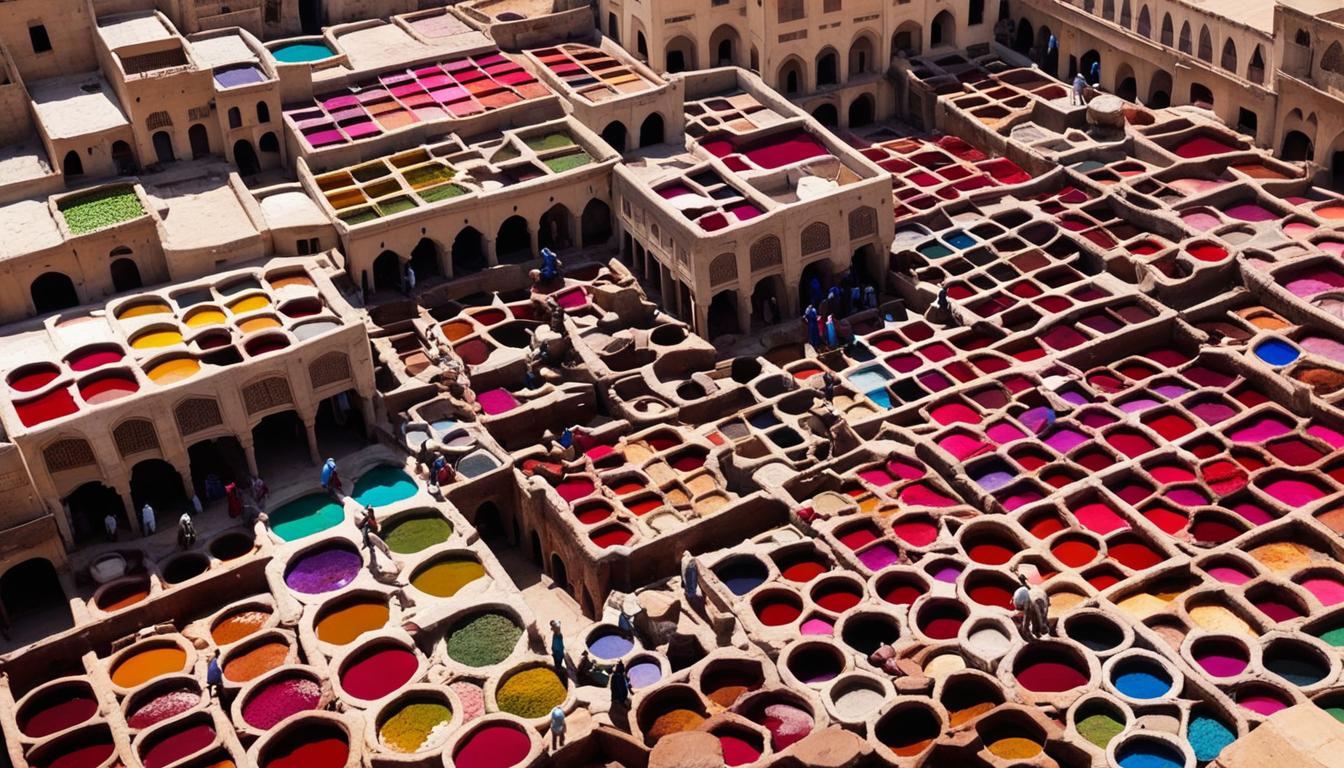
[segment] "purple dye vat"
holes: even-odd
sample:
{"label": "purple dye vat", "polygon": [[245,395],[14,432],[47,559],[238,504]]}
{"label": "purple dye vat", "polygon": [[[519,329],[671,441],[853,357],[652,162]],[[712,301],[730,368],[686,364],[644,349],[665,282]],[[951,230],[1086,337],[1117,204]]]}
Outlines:
{"label": "purple dye vat", "polygon": [[268,730],[285,718],[299,712],[317,709],[319,704],[321,689],[318,683],[306,678],[292,678],[288,679],[273,680],[260,688],[246,701],[242,709],[242,717],[247,724],[259,730]]}
{"label": "purple dye vat", "polygon": [[1252,203],[1244,203],[1233,206],[1225,211],[1228,216],[1242,221],[1253,222],[1261,222],[1273,220],[1279,218],[1278,214],[1259,205]]}
{"label": "purple dye vat", "polygon": [[744,221],[750,220],[759,216],[764,212],[755,205],[749,203],[745,203],[730,208],[729,212],[739,220]]}
{"label": "purple dye vat", "polygon": [[349,549],[338,546],[330,546],[304,555],[290,565],[285,575],[285,584],[294,590],[306,594],[317,594],[332,591],[348,585],[358,574],[362,566],[362,560],[359,554]]}
{"label": "purple dye vat", "polygon": [[1191,390],[1187,387],[1175,383],[1171,384],[1164,384],[1153,388],[1152,391],[1161,396],[1168,399],[1173,399],[1182,396]]}
{"label": "purple dye vat", "polygon": [[631,686],[637,689],[652,685],[660,680],[662,676],[662,669],[657,663],[645,661],[633,664],[626,670]]}
{"label": "purple dye vat", "polygon": [[497,388],[480,393],[477,397],[478,402],[486,415],[495,415],[508,412],[516,408],[519,404],[515,397],[508,390],[501,388]]}
{"label": "purple dye vat", "polygon": [[1159,405],[1160,403],[1154,399],[1142,397],[1120,404],[1120,408],[1123,412],[1130,413],[1139,412]]}
{"label": "purple dye vat", "polygon": [[1290,425],[1277,418],[1266,416],[1245,424],[1229,434],[1230,438],[1237,442],[1258,443],[1286,434],[1293,431]]}
{"label": "purple dye vat", "polygon": [[960,568],[956,566],[944,566],[936,571],[932,576],[938,581],[948,583],[954,583],[958,579],[962,572]]}
{"label": "purple dye vat", "polygon": [[887,541],[879,541],[858,554],[859,561],[871,571],[876,571],[900,561],[900,551]]}
{"label": "purple dye vat", "polygon": [[1063,454],[1088,441],[1088,436],[1078,431],[1066,428],[1062,428],[1054,431],[1045,439],[1045,443],[1057,452]]}
{"label": "purple dye vat", "polygon": [[244,65],[236,67],[217,69],[214,73],[214,78],[221,88],[230,88],[263,82],[266,78],[261,71],[252,65]]}

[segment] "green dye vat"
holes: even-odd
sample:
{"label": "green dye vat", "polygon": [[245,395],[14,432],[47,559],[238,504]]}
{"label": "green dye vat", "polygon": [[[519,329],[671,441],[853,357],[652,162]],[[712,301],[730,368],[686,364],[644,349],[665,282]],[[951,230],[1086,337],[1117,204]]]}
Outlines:
{"label": "green dye vat", "polygon": [[324,531],[337,525],[345,518],[341,505],[336,503],[326,493],[315,493],[307,495],[283,505],[269,513],[269,526],[274,533],[286,542],[293,541]]}
{"label": "green dye vat", "polygon": [[1326,712],[1328,713],[1338,721],[1344,723],[1344,706],[1325,707]]}
{"label": "green dye vat", "polygon": [[372,209],[367,207],[363,207],[355,210],[339,213],[338,217],[349,225],[357,225],[375,220],[380,216]]}
{"label": "green dye vat", "polygon": [[394,215],[398,213],[410,210],[416,207],[416,203],[410,198],[406,196],[400,196],[377,202],[376,205],[379,214],[385,217]]}
{"label": "green dye vat", "polygon": [[145,213],[134,190],[127,187],[114,187],[95,191],[87,195],[61,200],[58,206],[72,234],[79,235],[105,228],[137,218]]}
{"label": "green dye vat", "polygon": [[1104,749],[1114,737],[1123,731],[1124,723],[1105,713],[1099,713],[1087,717],[1077,722],[1077,731],[1087,740],[1097,746]]}
{"label": "green dye vat", "polygon": [[449,181],[456,175],[452,169],[440,165],[432,164],[409,169],[403,173],[404,178],[413,188],[418,189],[440,183]]}
{"label": "green dye vat", "polygon": [[466,194],[466,189],[458,184],[450,183],[417,192],[426,203],[432,203],[452,198]]}
{"label": "green dye vat", "polygon": [[436,515],[427,515],[422,517],[415,517],[396,524],[387,531],[384,538],[390,549],[397,554],[413,554],[446,541],[454,530],[448,521]]}
{"label": "green dye vat", "polygon": [[1344,624],[1325,632],[1319,635],[1320,639],[1332,646],[1337,647],[1344,647]]}
{"label": "green dye vat", "polygon": [[449,657],[461,664],[472,667],[484,667],[498,664],[510,655],[523,631],[510,617],[497,613],[484,613],[454,628],[447,639],[446,648]]}
{"label": "green dye vat", "polygon": [[918,250],[925,258],[932,259],[937,259],[949,256],[953,252],[950,248],[939,243],[930,243],[919,248]]}
{"label": "green dye vat", "polygon": [[587,152],[580,151],[578,152],[548,159],[543,161],[552,172],[557,173],[562,173],[591,163],[593,159]]}
{"label": "green dye vat", "polygon": [[574,144],[572,137],[568,133],[562,132],[553,132],[543,136],[530,138],[526,142],[529,147],[536,151],[542,151],[554,149],[570,146]]}

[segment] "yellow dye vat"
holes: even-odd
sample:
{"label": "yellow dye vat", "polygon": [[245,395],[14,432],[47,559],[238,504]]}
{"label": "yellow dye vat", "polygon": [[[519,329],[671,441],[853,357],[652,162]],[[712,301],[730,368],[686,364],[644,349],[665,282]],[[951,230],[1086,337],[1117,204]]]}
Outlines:
{"label": "yellow dye vat", "polygon": [[252,295],[229,304],[228,307],[234,314],[242,314],[259,310],[270,306],[271,302],[269,298],[263,295]]}
{"label": "yellow dye vat", "polygon": [[215,308],[206,308],[191,313],[186,316],[185,321],[188,326],[193,328],[224,323],[226,321],[226,317],[223,311]]}
{"label": "yellow dye vat", "polygon": [[171,313],[171,309],[166,303],[156,302],[148,302],[134,305],[121,311],[117,314],[118,319],[128,319],[150,315]]}
{"label": "yellow dye vat", "polygon": [[178,330],[157,330],[137,335],[131,341],[131,346],[136,349],[147,349],[165,347],[182,343],[184,337]]}
{"label": "yellow dye vat", "polygon": [[267,329],[280,327],[280,322],[274,318],[270,317],[259,317],[238,322],[238,327],[242,333],[248,334]]}
{"label": "yellow dye vat", "polygon": [[162,385],[169,384],[184,380],[196,374],[200,369],[200,363],[192,358],[176,358],[159,364],[151,368],[147,372],[148,377],[153,381]]}

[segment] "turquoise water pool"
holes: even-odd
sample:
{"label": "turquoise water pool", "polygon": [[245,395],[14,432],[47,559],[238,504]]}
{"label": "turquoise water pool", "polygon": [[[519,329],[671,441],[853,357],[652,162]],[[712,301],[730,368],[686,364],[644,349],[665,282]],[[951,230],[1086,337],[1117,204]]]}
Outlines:
{"label": "turquoise water pool", "polygon": [[298,498],[279,507],[269,513],[269,526],[274,533],[285,541],[294,541],[331,528],[339,524],[344,518],[342,506],[332,500],[330,496],[324,493],[315,493]]}
{"label": "turquoise water pool", "polygon": [[369,470],[359,477],[353,488],[352,496],[362,506],[372,506],[376,507],[393,503],[409,498],[415,494],[418,488],[415,482],[402,469],[389,465],[379,465]]}
{"label": "turquoise water pool", "polygon": [[274,58],[280,63],[303,63],[317,61],[329,58],[335,55],[333,51],[325,45],[309,43],[297,43],[279,47],[272,51]]}

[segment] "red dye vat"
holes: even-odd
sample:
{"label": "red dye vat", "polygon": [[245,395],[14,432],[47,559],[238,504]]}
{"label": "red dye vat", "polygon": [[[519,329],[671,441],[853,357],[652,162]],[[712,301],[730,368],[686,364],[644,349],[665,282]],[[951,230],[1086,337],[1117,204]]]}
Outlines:
{"label": "red dye vat", "polygon": [[564,479],[555,487],[560,496],[567,502],[572,502],[592,494],[595,489],[595,484],[586,477],[573,477]]}
{"label": "red dye vat", "polygon": [[1035,662],[1016,672],[1016,680],[1027,690],[1038,693],[1059,693],[1072,690],[1087,683],[1088,679],[1084,672],[1069,664],[1058,662]]}
{"label": "red dye vat", "polygon": [[673,468],[681,472],[689,472],[698,469],[704,465],[705,461],[705,456],[693,453],[688,453],[674,457],[670,463]]}
{"label": "red dye vat", "polygon": [[1326,455],[1322,450],[1304,440],[1294,437],[1291,437],[1269,443],[1266,447],[1272,456],[1291,466],[1306,466],[1314,463]]}
{"label": "red dye vat", "polygon": [[477,339],[471,339],[466,341],[455,344],[453,348],[462,361],[469,365],[478,365],[484,362],[489,356],[490,350],[484,341]]}
{"label": "red dye vat", "polygon": [[664,505],[664,501],[660,498],[651,496],[626,503],[625,505],[631,512],[637,516],[642,516],[653,510],[658,508]]}
{"label": "red dye vat", "polygon": [[1108,545],[1108,554],[1112,559],[1133,570],[1143,570],[1151,567],[1163,561],[1164,557],[1147,546],[1139,542],[1123,542]]}
{"label": "red dye vat", "polygon": [[1065,539],[1057,542],[1051,547],[1051,551],[1060,562],[1071,568],[1079,568],[1093,561],[1096,557],[1099,551],[1095,545],[1085,539]]}
{"label": "red dye vat", "polygon": [[895,522],[892,527],[894,534],[909,545],[916,547],[924,547],[934,542],[938,534],[938,529],[934,524],[926,520],[906,520]]}
{"label": "red dye vat", "polygon": [[1180,157],[1188,159],[1197,158],[1226,153],[1235,151],[1236,148],[1216,139],[1206,136],[1197,136],[1177,146],[1176,153]]}
{"label": "red dye vat", "polygon": [[79,382],[78,389],[81,397],[86,403],[94,405],[118,399],[138,391],[138,383],[130,376],[110,375]]}
{"label": "red dye vat", "polygon": [[22,373],[11,378],[9,384],[12,389],[18,392],[30,392],[38,390],[55,380],[59,374],[59,369],[44,364],[40,366],[35,366]]}
{"label": "red dye vat", "polygon": [[25,709],[32,714],[21,713],[18,724],[23,734],[33,738],[40,738],[67,729],[91,719],[98,709],[97,701],[86,691],[75,692],[67,687],[56,691]]}
{"label": "red dye vat", "polygon": [[983,543],[972,546],[967,552],[968,557],[974,562],[985,565],[1001,565],[1008,562],[1015,553],[1009,547],[994,543]]}
{"label": "red dye vat", "polygon": [[908,583],[897,583],[882,591],[880,597],[888,603],[900,605],[908,605],[912,603],[925,592],[922,588]]}
{"label": "red dye vat", "polygon": [[1110,573],[1102,572],[1087,577],[1086,581],[1095,589],[1102,591],[1112,586],[1120,581],[1119,577]]}
{"label": "red dye vat", "polygon": [[590,525],[601,521],[609,517],[612,513],[612,508],[604,503],[592,503],[576,509],[575,514],[579,521],[587,525]]}
{"label": "red dye vat", "polygon": [[869,526],[858,526],[839,535],[839,541],[851,550],[857,550],[879,538],[877,532]]}
{"label": "red dye vat", "polygon": [[1012,594],[1009,589],[996,585],[981,585],[968,589],[968,597],[977,604],[1002,608],[1008,610],[1012,610]]}
{"label": "red dye vat", "polygon": [[114,752],[115,748],[109,733],[101,731],[90,740],[81,738],[82,745],[61,752],[52,760],[42,763],[31,761],[35,768],[95,768],[107,762]]}
{"label": "red dye vat", "polygon": [[1046,514],[1031,523],[1028,527],[1028,532],[1038,539],[1044,539],[1064,529],[1065,527],[1064,522],[1057,516],[1053,514]]}
{"label": "red dye vat", "polygon": [[61,389],[55,390],[34,399],[13,404],[22,424],[29,427],[66,416],[74,413],[79,409],[68,387]]}
{"label": "red dye vat", "polygon": [[349,695],[362,700],[371,701],[381,698],[398,689],[413,677],[418,667],[418,661],[411,651],[396,647],[385,647],[361,654],[345,667],[341,678],[342,686]]}
{"label": "red dye vat", "polygon": [[1295,607],[1283,602],[1272,600],[1260,600],[1254,602],[1255,607],[1267,616],[1276,622],[1285,622],[1299,618],[1304,614]]}
{"label": "red dye vat", "polygon": [[750,742],[740,737],[729,734],[723,734],[718,737],[721,744],[725,765],[730,767],[750,764],[756,762],[761,756],[761,750]]}
{"label": "red dye vat", "polygon": [[1188,517],[1183,512],[1158,505],[1150,507],[1142,512],[1143,517],[1167,534],[1174,534],[1184,529],[1188,523]]}
{"label": "red dye vat", "polygon": [[1173,464],[1161,464],[1148,468],[1148,472],[1157,481],[1164,484],[1187,482],[1195,478],[1194,472],[1184,466]]}
{"label": "red dye vat", "polygon": [[610,526],[594,533],[589,537],[599,548],[607,548],[626,544],[633,536],[633,532],[621,526]]}
{"label": "red dye vat", "polygon": [[822,608],[833,613],[842,613],[858,604],[862,598],[862,592],[850,584],[829,584],[818,587],[812,594],[813,601]]}
{"label": "red dye vat", "polygon": [[1238,490],[1246,484],[1248,477],[1246,470],[1234,462],[1225,460],[1219,460],[1210,463],[1201,468],[1203,479],[1210,489],[1222,497]]}
{"label": "red dye vat", "polygon": [[342,768],[349,759],[349,746],[343,738],[329,737],[309,740],[296,744],[282,744],[264,764],[264,768]]}
{"label": "red dye vat", "polygon": [[909,505],[931,507],[944,507],[955,506],[958,501],[922,483],[913,483],[903,488],[898,494],[900,501]]}
{"label": "red dye vat", "polygon": [[252,356],[258,356],[283,349],[289,346],[289,343],[285,337],[275,334],[265,336],[252,339],[245,343],[245,349]]}
{"label": "red dye vat", "polygon": [[781,626],[790,624],[798,620],[801,614],[801,610],[799,606],[781,599],[768,599],[759,602],[755,607],[756,615],[764,626]]}
{"label": "red dye vat", "polygon": [[919,627],[924,634],[931,639],[938,640],[943,640],[955,638],[967,616],[965,609],[958,605],[937,605],[926,607],[920,611],[919,620]]}
{"label": "red dye vat", "polygon": [[817,560],[803,560],[791,564],[781,570],[781,577],[786,580],[798,583],[807,583],[830,568],[826,564]]}
{"label": "red dye vat", "polygon": [[1100,502],[1093,502],[1082,506],[1075,510],[1074,514],[1082,525],[1093,532],[1103,535],[1119,530],[1129,529],[1130,524],[1109,506]]}
{"label": "red dye vat", "polygon": [[762,168],[769,170],[814,157],[830,154],[825,147],[810,135],[800,130],[772,138],[769,144],[743,152],[748,159]]}
{"label": "red dye vat", "polygon": [[1195,427],[1189,420],[1175,413],[1166,413],[1153,419],[1145,420],[1145,424],[1169,441],[1176,440],[1194,431]]}
{"label": "red dye vat", "polygon": [[1228,252],[1222,247],[1210,242],[1198,242],[1187,247],[1187,252],[1193,257],[1198,260],[1206,262],[1214,262],[1221,261],[1227,258]]}
{"label": "red dye vat", "polygon": [[145,768],[159,768],[179,761],[203,750],[215,740],[216,731],[207,723],[202,723],[173,733],[157,741],[141,754]]}
{"label": "red dye vat", "polygon": [[1190,530],[1192,538],[1196,541],[1217,544],[1223,543],[1237,537],[1242,531],[1228,523],[1214,519],[1205,518],[1195,521]]}
{"label": "red dye vat", "polygon": [[1108,434],[1105,439],[1114,448],[1126,456],[1132,458],[1151,452],[1156,446],[1150,439],[1137,432],[1129,430],[1118,430]]}
{"label": "red dye vat", "polygon": [[73,371],[81,372],[122,360],[124,356],[119,349],[98,349],[90,351],[74,353],[68,360],[68,365]]}

